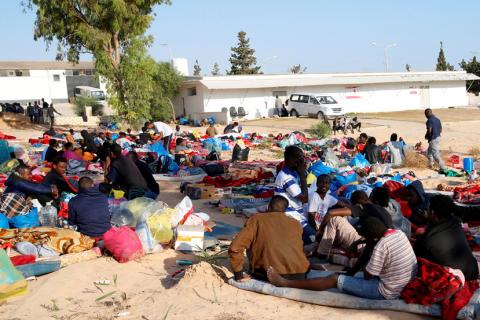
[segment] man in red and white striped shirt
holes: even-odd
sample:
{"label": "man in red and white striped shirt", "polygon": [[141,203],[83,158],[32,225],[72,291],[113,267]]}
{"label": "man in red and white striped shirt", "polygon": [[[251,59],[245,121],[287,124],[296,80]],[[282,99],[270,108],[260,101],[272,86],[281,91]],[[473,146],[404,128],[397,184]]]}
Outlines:
{"label": "man in red and white striped shirt", "polygon": [[277,286],[319,291],[335,288],[337,288],[342,292],[364,298],[377,300],[392,299],[398,298],[405,285],[415,276],[417,269],[417,260],[409,241],[403,232],[393,229],[388,229],[382,221],[375,217],[369,217],[363,223],[359,231],[360,235],[364,237],[367,242],[376,242],[371,257],[363,275],[359,274],[353,277],[344,275],[333,274],[327,277],[315,278],[304,280],[288,280],[279,275],[273,268],[269,268],[268,273],[268,277],[271,283]]}

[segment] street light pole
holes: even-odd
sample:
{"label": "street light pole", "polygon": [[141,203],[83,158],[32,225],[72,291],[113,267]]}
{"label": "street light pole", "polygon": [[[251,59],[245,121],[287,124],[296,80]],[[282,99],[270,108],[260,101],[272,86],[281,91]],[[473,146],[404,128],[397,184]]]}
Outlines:
{"label": "street light pole", "polygon": [[[395,47],[398,45],[395,43],[392,44],[384,45],[384,71],[387,72],[388,72],[389,67],[388,56],[388,49],[394,47]],[[372,45],[375,46],[379,46],[376,42],[372,42]]]}

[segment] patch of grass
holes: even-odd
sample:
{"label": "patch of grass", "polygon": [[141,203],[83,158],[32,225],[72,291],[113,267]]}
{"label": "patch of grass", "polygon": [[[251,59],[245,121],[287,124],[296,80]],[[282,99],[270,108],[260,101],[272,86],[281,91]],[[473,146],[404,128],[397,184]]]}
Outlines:
{"label": "patch of grass", "polygon": [[226,259],[229,257],[225,254],[228,252],[228,249],[224,249],[220,251],[213,254],[210,253],[208,249],[202,249],[202,250],[195,254],[195,255],[200,262],[206,262],[213,265],[217,265],[218,260]]}
{"label": "patch of grass", "polygon": [[480,148],[478,147],[473,147],[469,150],[469,154],[475,159],[479,159],[480,157]]}
{"label": "patch of grass", "polygon": [[113,291],[108,293],[104,295],[103,295],[100,297],[94,300],[97,302],[102,300],[116,293],[116,291]]}
{"label": "patch of grass", "polygon": [[61,310],[57,304],[56,299],[52,299],[51,301],[50,299],[50,304],[43,304],[40,306],[50,312],[56,312]]}
{"label": "patch of grass", "polygon": [[256,149],[262,150],[271,149],[272,147],[272,141],[270,139],[266,139],[261,142],[261,143],[256,146]]}
{"label": "patch of grass", "polygon": [[405,160],[403,164],[404,167],[417,168],[428,168],[428,160],[425,156],[418,153],[414,151],[408,150],[405,154]]}
{"label": "patch of grass", "polygon": [[313,125],[308,129],[304,130],[308,133],[313,137],[318,139],[322,139],[327,137],[331,134],[331,130],[330,126],[323,122],[319,122],[319,123]]}

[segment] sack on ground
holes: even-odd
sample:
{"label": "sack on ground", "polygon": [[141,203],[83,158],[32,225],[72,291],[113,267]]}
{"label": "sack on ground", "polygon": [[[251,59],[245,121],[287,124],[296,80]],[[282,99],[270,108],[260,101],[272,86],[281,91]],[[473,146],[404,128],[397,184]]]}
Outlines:
{"label": "sack on ground", "polygon": [[13,217],[9,219],[9,223],[12,229],[13,228],[30,228],[39,226],[39,221],[38,210],[35,206],[28,214],[24,215],[18,215]]}
{"label": "sack on ground", "polygon": [[9,258],[3,249],[0,249],[0,301],[10,298],[17,295],[23,294],[27,292],[27,282],[19,271],[14,267]]}
{"label": "sack on ground", "polygon": [[137,259],[143,256],[143,252],[142,245],[139,238],[135,232],[127,226],[124,226],[119,228],[113,227],[103,235],[104,241],[104,246],[112,255],[118,262],[122,263]]}

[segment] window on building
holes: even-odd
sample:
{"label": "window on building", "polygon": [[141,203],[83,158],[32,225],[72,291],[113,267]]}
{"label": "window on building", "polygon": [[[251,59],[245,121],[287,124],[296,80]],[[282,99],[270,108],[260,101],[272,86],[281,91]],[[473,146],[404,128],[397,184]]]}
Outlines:
{"label": "window on building", "polygon": [[190,87],[192,88],[188,88],[187,91],[188,96],[196,96],[197,94],[197,92],[196,87]]}
{"label": "window on building", "polygon": [[53,80],[57,82],[60,81],[60,75],[56,74],[53,75]]}
{"label": "window on building", "polygon": [[274,97],[278,96],[279,97],[285,97],[287,96],[287,92],[285,91],[272,91],[272,96]]}
{"label": "window on building", "polygon": [[22,70],[15,70],[15,76],[17,77],[21,77],[23,73]]}
{"label": "window on building", "polygon": [[90,69],[86,69],[85,71],[85,75],[92,75],[92,70]]}
{"label": "window on building", "polygon": [[72,70],[72,75],[74,76],[78,76],[80,74],[79,70]]}
{"label": "window on building", "polygon": [[65,73],[66,76],[73,76],[73,70],[66,70]]}

